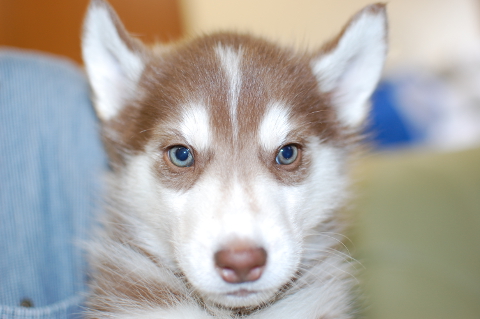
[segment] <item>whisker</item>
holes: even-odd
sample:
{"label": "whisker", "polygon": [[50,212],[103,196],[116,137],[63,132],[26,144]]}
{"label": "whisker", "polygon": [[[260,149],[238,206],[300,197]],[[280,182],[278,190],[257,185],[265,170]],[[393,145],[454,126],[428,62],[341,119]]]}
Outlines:
{"label": "whisker", "polygon": [[[355,275],[345,270],[338,267],[333,264],[326,261],[322,261],[323,266],[324,265],[327,265],[334,268],[339,271],[347,275],[356,281],[358,285],[359,281]],[[334,278],[337,278],[332,273],[328,272],[327,273],[325,269],[322,269],[322,271],[326,272],[328,275]],[[308,268],[310,269],[302,269],[311,273],[313,270],[313,268]],[[299,264],[302,266],[308,266],[301,263]],[[319,279],[317,275],[316,277],[318,279]]]}
{"label": "whisker", "polygon": [[[322,232],[317,235],[321,235],[329,238],[335,241],[340,244],[345,248],[349,255],[350,254],[351,254],[350,250],[348,248],[342,241],[337,238],[333,237],[335,236],[330,235],[328,235],[333,233],[326,232]],[[335,234],[334,232],[333,234]],[[311,236],[310,234],[309,236]]]}
{"label": "whisker", "polygon": [[320,249],[312,248],[306,248],[303,250],[307,251],[311,251],[321,253],[325,253],[333,255],[342,259],[343,261],[348,262],[352,264],[356,264],[360,265],[363,269],[367,269],[366,268],[360,261],[349,254],[333,248]]}

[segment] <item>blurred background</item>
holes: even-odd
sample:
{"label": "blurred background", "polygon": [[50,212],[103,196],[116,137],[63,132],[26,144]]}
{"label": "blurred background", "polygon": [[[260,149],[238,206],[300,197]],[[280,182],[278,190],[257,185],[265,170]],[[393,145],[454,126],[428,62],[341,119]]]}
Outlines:
{"label": "blurred background", "polygon": [[[480,4],[480,0],[389,0],[388,5],[390,24],[390,51],[384,76],[373,98],[372,112],[366,132],[372,151],[367,153],[356,167],[358,196],[352,210],[355,227],[351,230],[352,248],[361,274],[357,276],[365,293],[365,318],[403,318],[480,318]],[[168,42],[184,37],[220,30],[247,31],[301,49],[314,49],[336,34],[353,14],[372,1],[357,0],[110,0],[130,32],[147,42],[161,41]],[[80,63],[80,43],[81,23],[89,0],[0,0],[0,45],[44,51],[68,57]]]}

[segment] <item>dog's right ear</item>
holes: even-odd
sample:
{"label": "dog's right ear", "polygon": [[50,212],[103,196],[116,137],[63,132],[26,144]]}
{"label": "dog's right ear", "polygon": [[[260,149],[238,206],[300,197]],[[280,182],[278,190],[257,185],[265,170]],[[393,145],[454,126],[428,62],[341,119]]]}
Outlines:
{"label": "dog's right ear", "polygon": [[315,57],[312,62],[313,71],[317,78],[321,92],[330,95],[332,105],[336,111],[340,124],[347,129],[359,130],[367,117],[370,108],[368,101],[380,78],[387,52],[387,34],[388,28],[385,4],[378,3],[366,7],[355,15],[346,26],[339,36],[324,46],[320,55]]}
{"label": "dog's right ear", "polygon": [[94,96],[94,102],[97,113],[101,120],[107,121],[113,118],[118,114],[133,95],[145,65],[145,49],[139,41],[129,36],[113,9],[103,0],[91,0],[84,23],[82,45],[83,58]]}

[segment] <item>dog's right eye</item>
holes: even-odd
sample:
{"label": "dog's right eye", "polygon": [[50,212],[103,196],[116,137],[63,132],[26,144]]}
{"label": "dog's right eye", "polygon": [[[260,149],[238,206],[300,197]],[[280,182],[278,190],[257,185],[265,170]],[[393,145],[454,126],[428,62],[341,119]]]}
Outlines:
{"label": "dog's right eye", "polygon": [[290,144],[282,147],[279,151],[276,157],[276,160],[277,164],[284,165],[288,165],[293,163],[297,159],[298,153],[298,147],[292,144]]}
{"label": "dog's right eye", "polygon": [[194,161],[193,155],[191,151],[191,150],[184,146],[179,145],[171,148],[168,152],[169,158],[172,163],[176,166],[181,167],[189,167],[193,165]]}

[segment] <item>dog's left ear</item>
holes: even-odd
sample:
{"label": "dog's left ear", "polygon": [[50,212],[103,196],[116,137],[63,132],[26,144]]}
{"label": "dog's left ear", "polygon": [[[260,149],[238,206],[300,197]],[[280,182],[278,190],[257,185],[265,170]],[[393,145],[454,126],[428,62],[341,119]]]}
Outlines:
{"label": "dog's left ear", "polygon": [[86,69],[94,94],[94,102],[97,113],[101,120],[107,121],[115,117],[123,108],[128,100],[134,96],[137,85],[145,65],[145,49],[139,41],[129,36],[115,12],[105,0],[91,0],[84,23],[82,47],[83,57]]}
{"label": "dog's left ear", "polygon": [[385,4],[374,4],[365,8],[355,15],[336,39],[326,44],[322,49],[321,53],[312,59],[312,69],[319,83],[319,87],[322,92],[330,94],[333,106],[336,110],[340,123],[347,128],[354,129],[360,128],[368,114],[369,108],[368,101],[380,78],[387,51],[387,22]]}

